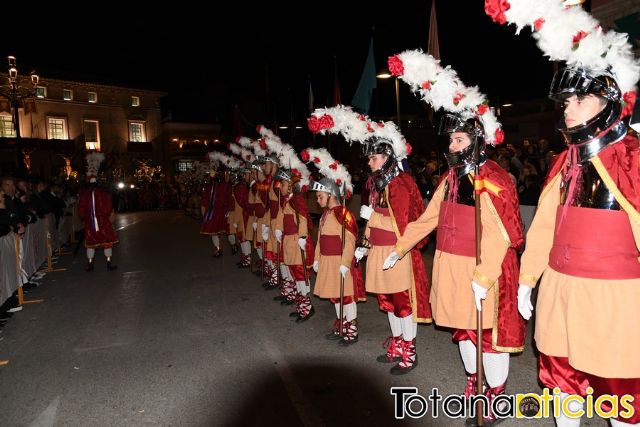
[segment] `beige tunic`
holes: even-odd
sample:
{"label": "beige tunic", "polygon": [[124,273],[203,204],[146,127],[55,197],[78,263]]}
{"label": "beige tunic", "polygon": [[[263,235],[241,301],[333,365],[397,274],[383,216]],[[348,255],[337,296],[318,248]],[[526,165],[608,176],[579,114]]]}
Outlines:
{"label": "beige tunic", "polygon": [[[329,256],[320,254],[320,236],[336,236],[341,239],[342,227],[332,210],[324,216],[324,221],[321,221],[318,234],[319,236],[316,246],[314,260],[319,261],[319,265],[314,288],[314,294],[321,298],[340,298],[340,279],[341,277],[339,269],[340,265],[344,265],[351,268],[353,258],[355,249],[356,238],[353,234],[345,230],[345,244],[342,256]],[[350,296],[354,295],[353,282],[350,272],[345,275],[344,284],[344,296]]]}
{"label": "beige tunic", "polygon": [[[256,216],[252,213],[248,218],[247,223],[245,230],[245,239],[249,241],[253,241],[254,236],[253,223],[257,220]],[[249,206],[255,203],[257,196],[253,194],[253,192],[250,187],[248,194],[248,202]]]}
{"label": "beige tunic", "polygon": [[[383,270],[382,267],[389,254],[395,250],[393,245],[373,245],[369,250],[366,265],[366,279],[365,281],[366,291],[379,294],[389,294],[401,292],[409,289],[413,283],[412,262],[411,257],[400,259],[392,269]],[[368,220],[365,234],[368,238],[371,234],[371,229],[375,228],[396,233],[395,232],[396,227],[391,217],[374,212]],[[385,190],[384,196],[388,203],[388,186]]]}
{"label": "beige tunic", "polygon": [[[559,173],[547,186],[540,197],[536,214],[527,235],[527,244],[521,260],[520,283],[534,288],[542,275],[536,308],[535,340],[539,350],[549,356],[568,357],[571,366],[581,371],[607,378],[640,378],[640,336],[638,330],[640,323],[640,279],[614,280],[593,279],[570,276],[553,270],[548,264],[549,254],[552,247],[555,233],[556,210],[560,203],[560,188],[561,178]],[[614,190],[615,198],[628,214],[636,245],[640,248],[640,216],[620,193]],[[597,157],[591,160],[609,189],[615,189],[608,174]],[[594,309],[587,312],[574,308],[590,306]]]}
{"label": "beige tunic", "polygon": [[283,253],[283,262],[287,265],[303,265],[301,252],[301,248],[298,244],[298,239],[303,236],[308,237],[307,218],[302,215],[297,215],[296,211],[287,202],[284,207],[280,210],[276,219],[276,225],[275,229],[280,230],[284,232],[284,214],[292,214],[297,225],[297,233],[292,235],[283,235],[282,241]]}
{"label": "beige tunic", "polygon": [[[476,329],[476,311],[474,294],[471,285],[472,280],[489,289],[487,296],[483,303],[483,325],[492,326],[497,315],[496,310],[496,300],[498,293],[498,279],[502,271],[502,263],[510,244],[506,230],[497,214],[488,194],[482,192],[481,201],[482,216],[481,263],[476,265],[475,257],[462,256],[436,250],[434,257],[430,298],[433,317],[438,326],[460,329]],[[445,181],[443,180],[434,194],[424,213],[413,222],[408,224],[404,234],[399,240],[395,249],[402,256],[438,226],[441,205],[445,192]],[[410,258],[404,256],[402,260]]]}
{"label": "beige tunic", "polygon": [[[276,218],[271,219],[271,214],[270,209],[265,215],[265,223],[269,228],[269,238],[267,242],[267,250],[271,252],[277,253],[277,242],[275,238],[275,230]],[[274,189],[274,184],[277,182],[274,180],[269,190],[269,210],[271,207],[271,201],[275,202],[278,201],[278,195]],[[278,212],[280,209],[278,207]]]}

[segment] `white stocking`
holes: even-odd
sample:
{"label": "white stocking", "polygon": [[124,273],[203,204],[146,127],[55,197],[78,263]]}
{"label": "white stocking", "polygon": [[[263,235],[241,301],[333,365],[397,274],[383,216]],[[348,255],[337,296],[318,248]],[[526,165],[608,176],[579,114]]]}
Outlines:
{"label": "white stocking", "polygon": [[401,319],[396,316],[393,312],[388,312],[388,316],[392,334],[395,337],[402,335],[402,328]]}
{"label": "white stocking", "polygon": [[463,340],[459,342],[459,349],[462,360],[466,371],[470,374],[475,374],[477,370],[476,361],[476,347],[471,340]]}

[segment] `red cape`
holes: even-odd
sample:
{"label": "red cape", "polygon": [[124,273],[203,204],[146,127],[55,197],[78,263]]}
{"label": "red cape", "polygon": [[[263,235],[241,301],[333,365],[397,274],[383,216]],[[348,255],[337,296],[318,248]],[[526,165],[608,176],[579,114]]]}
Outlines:
{"label": "red cape", "polygon": [[[517,303],[517,294],[519,283],[519,265],[517,250],[524,242],[524,235],[519,206],[517,191],[510,174],[492,160],[487,160],[480,168],[480,177],[493,185],[486,189],[508,235],[511,243],[502,264],[502,273],[498,280],[499,288],[497,322],[494,326],[497,330],[497,341],[495,345],[497,350],[513,351],[524,346],[525,334],[525,322],[518,312]],[[500,189],[497,195],[492,189],[496,187]]]}
{"label": "red cape", "polygon": [[206,186],[203,192],[201,200],[201,207],[205,207],[205,213],[201,227],[200,232],[204,234],[228,233],[228,228],[226,214],[228,210],[228,204],[230,199],[231,187],[228,182],[215,182]]}
{"label": "red cape", "polygon": [[[348,232],[354,236],[357,243],[358,237],[358,227],[354,216],[346,207],[341,205],[333,208],[332,210],[336,218],[340,224],[344,224],[346,232]],[[354,299],[357,301],[366,301],[366,294],[364,281],[360,265],[355,266],[355,256],[351,262],[350,271],[354,285]]]}
{"label": "red cape", "polygon": [[[423,201],[418,188],[413,177],[409,174],[404,172],[392,179],[388,186],[388,193],[390,209],[393,213],[394,217],[399,233],[403,235],[408,223],[414,221],[423,213],[424,209]],[[413,273],[416,294],[417,310],[416,317],[420,319],[427,319],[430,321],[432,317],[429,298],[430,286],[420,250],[427,242],[426,236],[410,251],[412,259]]]}
{"label": "red cape", "polygon": [[[94,189],[86,188],[80,192],[78,210],[79,215],[84,221],[85,246],[90,248],[103,246],[108,247],[119,241],[111,223],[110,216],[113,211],[111,193],[102,188],[98,187]],[[93,191],[95,203],[95,215],[93,214],[92,191]],[[97,222],[97,230],[94,220]]]}
{"label": "red cape", "polygon": [[248,185],[244,182],[240,182],[234,186],[233,191],[234,196],[237,203],[242,208],[243,218],[243,228],[246,228],[249,215],[249,208],[248,199],[249,189]]}

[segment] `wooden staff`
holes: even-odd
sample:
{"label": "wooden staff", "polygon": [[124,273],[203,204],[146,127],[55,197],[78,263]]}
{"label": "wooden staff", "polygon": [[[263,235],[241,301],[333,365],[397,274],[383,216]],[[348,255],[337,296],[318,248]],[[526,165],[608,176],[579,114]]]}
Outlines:
{"label": "wooden staff", "polygon": [[[277,284],[278,288],[281,288],[281,270],[280,255],[281,251],[280,250],[281,242],[280,242],[276,239],[275,238],[276,248],[276,252],[277,258],[276,262],[277,270]],[[280,186],[278,186],[277,191],[278,214],[279,214],[280,206],[280,201],[281,195]],[[272,231],[275,233],[275,230]]]}
{"label": "wooden staff", "polygon": [[[342,327],[343,323],[344,315],[344,276],[340,273],[340,303],[339,309],[340,323],[339,336],[342,337],[344,336],[344,328]],[[341,260],[344,253],[345,243],[345,224],[347,219],[345,202],[344,191],[342,192],[342,201],[341,205],[342,209],[343,219],[341,227]]]}
{"label": "wooden staff", "polygon": [[[480,176],[479,153],[479,149],[477,139],[474,149],[475,168],[474,170],[475,214],[475,236],[476,234],[475,247],[476,265],[480,264],[481,260],[481,241],[482,235],[481,212],[481,196],[483,183]],[[482,347],[483,339],[482,310],[476,308],[477,325],[476,338],[476,373],[477,377],[476,388],[478,397],[483,394],[483,351]],[[476,418],[477,426],[483,426],[484,422],[482,409],[483,405],[483,401],[479,400],[476,403]]]}

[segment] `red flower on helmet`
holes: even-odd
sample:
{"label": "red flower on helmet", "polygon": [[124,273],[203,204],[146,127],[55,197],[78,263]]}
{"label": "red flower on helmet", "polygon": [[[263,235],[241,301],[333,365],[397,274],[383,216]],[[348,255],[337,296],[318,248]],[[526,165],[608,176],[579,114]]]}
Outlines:
{"label": "red flower on helmet", "polygon": [[624,106],[620,117],[624,117],[631,114],[635,103],[636,102],[637,94],[635,91],[627,91],[623,96],[623,100]]}
{"label": "red flower on helmet", "polygon": [[505,12],[510,9],[510,3],[506,0],[485,0],[485,13],[491,17],[493,21],[503,25],[506,23],[506,19]]}
{"label": "red flower on helmet", "polygon": [[374,132],[374,130],[370,123],[367,123],[367,130],[370,132]]}
{"label": "red flower on helmet", "polygon": [[295,168],[294,167],[291,171],[292,174],[296,176],[300,176],[300,172]]}
{"label": "red flower on helmet", "polygon": [[407,155],[410,155],[412,151],[412,146],[408,143],[406,143],[405,146],[407,151]]}
{"label": "red flower on helmet", "polygon": [[320,131],[321,129],[320,120],[315,116],[311,116],[308,120],[308,127],[311,132],[316,133]]}
{"label": "red flower on helmet", "polygon": [[572,41],[573,44],[572,49],[575,50],[579,47],[580,41],[585,38],[588,34],[587,32],[580,30],[573,36]]}
{"label": "red flower on helmet", "polygon": [[333,119],[330,115],[324,114],[320,119],[321,130],[322,129],[328,129],[333,128],[335,124]]}
{"label": "red flower on helmet", "polygon": [[456,93],[456,94],[453,98],[453,103],[454,105],[458,105],[459,103],[465,96],[463,93]]}
{"label": "red flower on helmet", "polygon": [[402,60],[396,55],[395,55],[388,58],[388,68],[392,75],[396,76],[400,76],[404,74],[404,66]]}
{"label": "red flower on helmet", "polygon": [[333,163],[329,165],[329,168],[333,170],[337,170],[337,166],[338,166],[337,162],[333,162]]}
{"label": "red flower on helmet", "polygon": [[501,128],[497,128],[494,135],[494,145],[496,145],[502,143],[504,140],[504,133]]}
{"label": "red flower on helmet", "polygon": [[337,181],[335,181],[338,186],[340,186],[342,184],[342,180],[339,178],[337,179],[335,180]]}
{"label": "red flower on helmet", "polygon": [[428,80],[422,84],[422,88],[426,90],[429,90],[431,87],[433,83],[432,81]]}
{"label": "red flower on helmet", "polygon": [[534,28],[536,31],[540,31],[542,27],[545,22],[545,19],[541,17],[534,21]]}
{"label": "red flower on helmet", "polygon": [[267,150],[267,145],[264,138],[261,138],[259,141],[259,145],[263,150]]}
{"label": "red flower on helmet", "polygon": [[366,116],[363,115],[363,114],[359,114],[358,113],[357,118],[362,121],[366,121],[367,120]]}
{"label": "red flower on helmet", "polygon": [[351,198],[352,194],[352,192],[348,190],[346,192],[346,197],[347,199]]}
{"label": "red flower on helmet", "polygon": [[257,125],[256,130],[259,134],[260,133],[262,128],[263,128],[263,125],[259,124],[260,125]]}
{"label": "red flower on helmet", "polygon": [[480,104],[477,109],[478,115],[482,115],[486,113],[488,109],[489,108],[487,104]]}
{"label": "red flower on helmet", "polygon": [[308,162],[310,158],[308,151],[305,149],[301,151],[300,156],[301,158],[304,162]]}
{"label": "red flower on helmet", "polygon": [[312,160],[313,162],[317,164],[320,163],[320,159],[318,157],[314,157]]}

